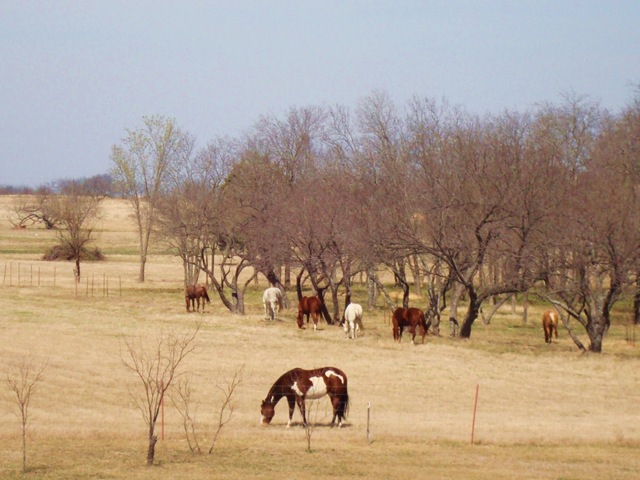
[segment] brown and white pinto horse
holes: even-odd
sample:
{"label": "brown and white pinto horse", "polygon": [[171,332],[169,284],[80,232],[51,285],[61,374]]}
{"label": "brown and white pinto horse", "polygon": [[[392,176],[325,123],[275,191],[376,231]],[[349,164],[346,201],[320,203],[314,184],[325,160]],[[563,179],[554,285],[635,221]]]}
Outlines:
{"label": "brown and white pinto horse", "polygon": [[558,339],[558,334],[557,329],[559,321],[559,316],[557,312],[552,310],[548,310],[543,313],[542,321],[545,337],[545,342],[550,344],[552,341],[552,335],[555,334],[555,338]]}
{"label": "brown and white pinto horse", "polygon": [[200,310],[200,299],[202,299],[202,310],[204,313],[205,305],[205,301],[210,304],[210,299],[208,295],[206,287],[197,283],[196,285],[189,285],[185,287],[185,299],[187,312],[189,312],[191,307],[192,311],[196,311],[196,301],[197,303],[197,309]]}
{"label": "brown and white pinto horse", "polygon": [[314,330],[317,330],[317,325],[323,302],[318,296],[309,297],[303,296],[299,301],[298,308],[297,323],[299,328],[303,329],[303,316],[305,316],[306,314],[307,324],[309,323],[309,319],[310,315],[314,324]]}
{"label": "brown and white pinto horse", "polygon": [[262,402],[261,409],[261,423],[268,426],[275,414],[275,406],[284,396],[287,400],[289,408],[289,419],[286,428],[290,427],[296,402],[303,418],[303,425],[307,424],[305,405],[305,399],[319,399],[328,394],[333,408],[333,418],[330,426],[334,426],[337,418],[339,428],[348,413],[349,399],[347,387],[347,375],[342,371],[334,367],[324,367],[319,369],[307,370],[297,368],[290,370],[277,379]]}
{"label": "brown and white pinto horse", "polygon": [[407,327],[412,335],[412,343],[415,344],[416,330],[419,325],[421,331],[422,343],[424,343],[428,329],[428,325],[425,319],[425,315],[423,311],[417,308],[407,308],[399,307],[394,311],[392,319],[394,340],[400,342],[404,328]]}

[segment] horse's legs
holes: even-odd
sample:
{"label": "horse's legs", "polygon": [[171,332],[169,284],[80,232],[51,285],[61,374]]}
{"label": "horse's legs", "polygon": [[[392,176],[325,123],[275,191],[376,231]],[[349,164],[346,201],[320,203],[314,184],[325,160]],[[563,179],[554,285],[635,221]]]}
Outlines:
{"label": "horse's legs", "polygon": [[314,326],[314,331],[317,331],[318,316],[317,312],[313,312],[312,315]]}
{"label": "horse's legs", "polygon": [[307,426],[306,412],[305,403],[305,398],[301,396],[296,396],[296,401],[297,403],[303,419],[303,426]]}
{"label": "horse's legs", "polygon": [[331,424],[332,427],[335,426],[336,417],[338,420],[338,428],[342,427],[342,412],[340,412],[341,406],[341,401],[339,395],[330,395],[332,405],[333,409],[333,416]]}
{"label": "horse's legs", "polygon": [[186,307],[186,311],[188,312],[190,311],[189,304],[190,300],[188,296],[185,296]]}
{"label": "horse's legs", "polygon": [[549,334],[547,325],[545,325],[543,326],[545,338],[545,343],[550,343],[550,336]]}
{"label": "horse's legs", "polygon": [[289,428],[291,424],[292,418],[294,413],[295,405],[295,401],[293,397],[287,396],[286,398],[288,403],[289,411],[289,419],[287,424],[287,428]]}

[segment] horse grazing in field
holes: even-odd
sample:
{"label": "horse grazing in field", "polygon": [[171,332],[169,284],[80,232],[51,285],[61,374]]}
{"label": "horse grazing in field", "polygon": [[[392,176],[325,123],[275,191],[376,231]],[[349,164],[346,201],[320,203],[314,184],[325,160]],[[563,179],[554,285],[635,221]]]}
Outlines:
{"label": "horse grazing in field", "polygon": [[323,303],[321,299],[317,296],[309,297],[303,296],[298,303],[297,323],[299,328],[303,329],[303,316],[306,316],[307,322],[308,324],[310,315],[314,324],[314,330],[317,330],[318,319],[322,309]]}
{"label": "horse grazing in field", "polygon": [[355,340],[357,337],[358,331],[362,332],[364,330],[362,322],[363,314],[363,310],[361,305],[356,303],[349,303],[345,309],[343,328],[346,336]]}
{"label": "horse grazing in field", "polygon": [[282,307],[282,291],[277,287],[270,287],[265,290],[263,294],[263,304],[265,315],[265,319],[272,320],[277,320],[279,311]]}
{"label": "horse grazing in field", "polygon": [[559,320],[559,316],[557,312],[552,310],[548,310],[543,313],[542,321],[546,343],[552,343],[552,335],[555,334],[555,338],[558,339],[558,334],[557,329]]}
{"label": "horse grazing in field", "polygon": [[308,370],[297,368],[290,370],[277,379],[262,402],[261,409],[261,423],[268,426],[275,414],[275,405],[285,396],[289,407],[289,419],[286,428],[290,427],[296,403],[298,406],[303,419],[303,424],[307,426],[305,403],[306,399],[314,400],[328,395],[333,408],[333,418],[330,426],[334,426],[337,418],[339,428],[348,413],[349,399],[347,387],[347,375],[342,371],[334,367],[324,367],[319,369]]}
{"label": "horse grazing in field", "polygon": [[400,342],[404,328],[408,327],[412,335],[412,343],[415,343],[416,329],[420,326],[422,341],[423,344],[429,327],[426,321],[424,312],[417,308],[407,308],[399,307],[394,311],[392,319],[394,340]]}
{"label": "horse grazing in field", "polygon": [[189,285],[185,287],[185,299],[187,312],[191,311],[190,310],[190,305],[192,311],[196,311],[196,301],[197,303],[197,309],[200,310],[200,301],[202,298],[202,310],[204,313],[205,305],[205,301],[210,304],[211,303],[205,286],[198,284],[195,285]]}

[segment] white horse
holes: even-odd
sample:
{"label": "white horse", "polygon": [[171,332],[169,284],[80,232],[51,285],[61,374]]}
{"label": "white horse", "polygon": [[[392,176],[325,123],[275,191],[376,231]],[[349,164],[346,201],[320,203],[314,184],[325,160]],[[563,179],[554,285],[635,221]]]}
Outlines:
{"label": "white horse", "polygon": [[345,321],[344,322],[343,327],[345,334],[348,338],[356,339],[357,337],[358,331],[363,331],[364,329],[362,322],[363,312],[362,305],[355,303],[350,303],[345,310],[344,317]]}
{"label": "white horse", "polygon": [[265,315],[265,319],[272,320],[278,320],[278,312],[281,307],[282,309],[282,291],[277,287],[270,287],[265,290],[263,294],[263,304]]}

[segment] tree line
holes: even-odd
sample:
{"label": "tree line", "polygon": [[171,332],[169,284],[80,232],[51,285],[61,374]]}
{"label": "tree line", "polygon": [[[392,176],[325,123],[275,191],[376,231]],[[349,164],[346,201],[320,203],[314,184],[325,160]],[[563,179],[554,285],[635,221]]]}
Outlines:
{"label": "tree line", "polygon": [[[416,97],[398,107],[385,92],[374,92],[352,109],[341,106],[292,107],[282,116],[262,116],[239,138],[219,137],[198,150],[194,136],[163,115],[147,117],[112,148],[110,178],[114,191],[130,201],[138,225],[140,249],[140,278],[143,282],[149,242],[158,235],[183,262],[185,284],[195,283],[200,275],[206,276],[229,311],[244,314],[244,294],[256,274],[261,274],[281,288],[307,281],[333,299],[327,321],[339,318],[341,292],[349,294],[353,279],[360,274],[368,280],[369,301],[380,294],[391,309],[396,306],[380,275],[391,271],[407,307],[410,287],[427,293],[427,312],[436,331],[445,307],[455,315],[459,298],[464,294],[466,310],[460,319],[460,336],[468,338],[487,301],[524,293],[535,294],[557,307],[577,347],[599,353],[609,326],[613,306],[625,295],[633,296],[637,321],[640,301],[640,95],[636,95],[620,112],[611,112],[585,97],[568,94],[560,104],[542,104],[524,112],[508,111],[495,115],[475,115],[442,101]],[[589,345],[583,345],[574,331],[575,325],[589,336]]]}

